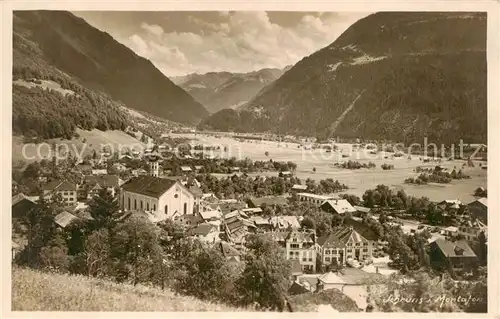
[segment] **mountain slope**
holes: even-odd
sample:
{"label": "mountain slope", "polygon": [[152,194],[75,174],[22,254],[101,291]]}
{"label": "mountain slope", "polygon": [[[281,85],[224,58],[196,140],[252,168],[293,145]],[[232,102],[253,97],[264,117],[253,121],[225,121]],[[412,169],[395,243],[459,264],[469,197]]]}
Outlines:
{"label": "mountain slope", "polygon": [[171,120],[187,124],[194,124],[208,114],[201,104],[197,102],[188,94],[165,77],[150,61],[138,56],[128,48],[114,40],[109,34],[102,32],[91,26],[82,19],[75,16],[68,12],[56,11],[15,11],[14,16],[14,68],[31,67],[36,67],[40,64],[50,66],[70,76],[84,86],[90,89],[104,92],[114,100],[123,102],[129,107]]}
{"label": "mountain slope", "polygon": [[[434,143],[456,142],[460,139],[482,142],[486,141],[486,70],[486,13],[390,13],[384,12],[371,15],[353,24],[332,44],[299,61],[292,69],[262,91],[238,112],[226,113],[222,116],[215,114],[201,124],[201,128],[235,127],[241,131],[267,131],[311,135],[320,137],[341,136],[386,139],[409,142],[421,142],[425,135]],[[234,123],[220,123],[220,118],[233,119]]]}
{"label": "mountain slope", "polygon": [[198,101],[207,108],[209,112],[214,113],[222,109],[229,108],[237,108],[243,105],[256,95],[262,88],[271,83],[281,76],[288,68],[282,69],[264,69],[247,73],[211,72],[204,74],[192,74],[182,77],[178,77],[172,80],[179,85]]}

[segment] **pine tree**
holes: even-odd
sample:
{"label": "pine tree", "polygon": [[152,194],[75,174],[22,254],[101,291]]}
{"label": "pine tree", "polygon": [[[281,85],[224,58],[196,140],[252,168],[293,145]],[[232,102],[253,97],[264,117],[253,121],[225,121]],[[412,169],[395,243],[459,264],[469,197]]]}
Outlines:
{"label": "pine tree", "polygon": [[105,189],[102,189],[97,196],[95,196],[89,204],[89,210],[90,214],[93,219],[91,223],[91,229],[96,230],[106,228],[110,230],[114,227],[123,215],[120,209],[118,200],[112,196],[112,194]]}

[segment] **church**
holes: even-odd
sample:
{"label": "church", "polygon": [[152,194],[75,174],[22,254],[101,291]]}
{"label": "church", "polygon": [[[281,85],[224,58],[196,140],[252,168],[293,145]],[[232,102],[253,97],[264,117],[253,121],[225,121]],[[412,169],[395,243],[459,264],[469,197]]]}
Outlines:
{"label": "church", "polygon": [[173,218],[184,215],[190,215],[194,214],[194,207],[195,199],[193,194],[183,184],[176,180],[172,179],[158,177],[158,157],[149,155],[148,158],[151,176],[141,176],[134,178],[122,185],[122,190],[120,196],[120,202],[121,208],[125,211],[140,211],[149,213],[155,216],[155,220],[163,220],[167,218]]}

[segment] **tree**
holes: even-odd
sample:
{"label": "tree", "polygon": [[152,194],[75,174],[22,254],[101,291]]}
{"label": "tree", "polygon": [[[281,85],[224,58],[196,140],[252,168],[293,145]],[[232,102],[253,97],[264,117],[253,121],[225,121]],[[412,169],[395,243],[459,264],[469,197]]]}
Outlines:
{"label": "tree", "polygon": [[40,267],[44,268],[59,272],[65,272],[68,270],[69,264],[68,250],[65,242],[61,235],[56,235],[48,244],[48,245],[41,248],[40,253]]}
{"label": "tree", "polygon": [[316,171],[316,168],[314,166],[312,170],[315,174]]}
{"label": "tree", "polygon": [[487,261],[487,251],[488,253],[487,246],[487,239],[484,231],[482,231],[478,234],[479,248],[479,261],[480,261],[482,265],[486,265]]}
{"label": "tree", "polygon": [[301,222],[301,227],[307,229],[315,229],[315,224],[313,219],[309,217],[305,217]]}
{"label": "tree", "polygon": [[[190,245],[182,247],[189,249],[183,252],[183,257],[178,259],[174,264],[177,271],[175,289],[184,294],[191,295],[204,300],[223,301],[234,300],[233,284],[235,279],[232,275],[233,273],[221,252],[212,248],[205,248],[198,241],[194,240]],[[192,239],[185,239],[190,241]]]}
{"label": "tree", "polygon": [[112,196],[111,192],[109,192],[105,189],[103,189],[89,202],[89,210],[90,214],[93,219],[90,223],[91,228],[94,230],[98,230],[104,228],[111,230],[117,223],[120,218],[123,217],[123,213],[120,210],[119,204],[117,199]]}
{"label": "tree", "polygon": [[18,263],[35,268],[39,267],[41,265],[40,254],[42,247],[48,246],[50,241],[55,237],[56,231],[56,227],[53,219],[54,215],[54,208],[51,202],[45,199],[43,195],[41,195],[36,207],[27,211],[19,220],[19,223],[25,227],[27,231],[27,244],[17,260]]}
{"label": "tree", "polygon": [[236,284],[238,290],[241,296],[241,302],[246,305],[256,302],[263,308],[270,309],[277,309],[282,310],[284,304],[286,292],[288,288],[288,279],[291,274],[291,267],[289,262],[283,258],[276,243],[261,236],[253,236],[247,244],[248,252],[245,258],[245,267]]}
{"label": "tree", "polygon": [[388,218],[385,212],[381,212],[379,216],[379,222],[380,224],[384,224],[384,223],[388,222]]}
{"label": "tree", "polygon": [[111,275],[120,282],[129,279],[135,285],[141,282],[149,282],[152,275],[151,272],[153,263],[156,259],[154,254],[157,250],[159,243],[159,229],[154,226],[146,217],[139,217],[131,216],[122,223],[118,224],[113,231],[113,236],[109,236],[110,240]]}
{"label": "tree", "polygon": [[266,152],[264,153],[267,158],[269,156],[269,152],[268,151],[264,151]]}
{"label": "tree", "polygon": [[40,175],[40,170],[41,168],[39,163],[38,162],[34,162],[27,165],[26,169],[23,172],[23,177],[26,178],[36,180]]}
{"label": "tree", "polygon": [[332,260],[330,264],[327,268],[326,270],[328,271],[337,272],[341,272],[343,268],[344,270],[344,266],[343,264],[338,262],[337,258],[332,258]]}

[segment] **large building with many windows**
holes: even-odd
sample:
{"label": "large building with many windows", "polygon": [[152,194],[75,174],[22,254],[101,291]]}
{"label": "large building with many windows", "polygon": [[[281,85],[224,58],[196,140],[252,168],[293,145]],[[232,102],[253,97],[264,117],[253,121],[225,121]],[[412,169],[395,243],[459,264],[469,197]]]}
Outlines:
{"label": "large building with many windows", "polygon": [[42,186],[44,197],[47,199],[55,195],[59,195],[62,198],[64,205],[69,206],[76,204],[77,200],[77,184],[66,181],[54,180]]}
{"label": "large building with many windows", "polygon": [[122,185],[122,191],[120,197],[120,203],[122,208],[126,211],[142,211],[149,212],[155,215],[157,220],[175,217],[188,214],[193,214],[194,202],[194,197],[188,189],[178,181],[150,176],[141,176],[133,179]]}
{"label": "large building with many windows", "polygon": [[282,231],[270,232],[271,238],[281,247],[283,256],[284,258],[300,264],[301,270],[307,273],[314,273],[316,270],[316,237],[314,231],[298,230],[293,230],[291,231]]}
{"label": "large building with many windows", "polygon": [[335,260],[340,264],[344,264],[348,259],[352,259],[360,261],[364,261],[372,257],[375,244],[375,242],[364,237],[351,227],[346,227],[319,238],[317,241],[316,247],[317,253],[323,265],[329,265]]}

